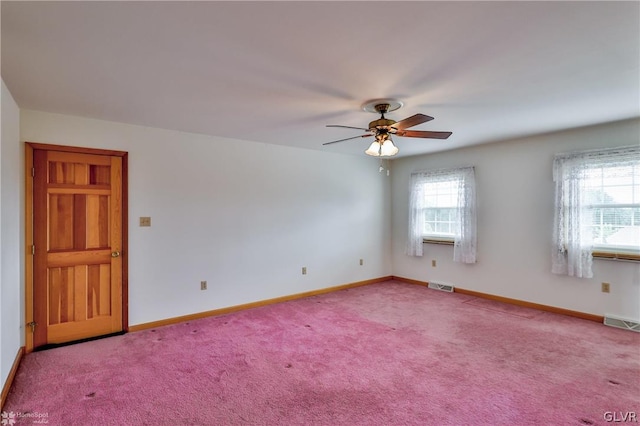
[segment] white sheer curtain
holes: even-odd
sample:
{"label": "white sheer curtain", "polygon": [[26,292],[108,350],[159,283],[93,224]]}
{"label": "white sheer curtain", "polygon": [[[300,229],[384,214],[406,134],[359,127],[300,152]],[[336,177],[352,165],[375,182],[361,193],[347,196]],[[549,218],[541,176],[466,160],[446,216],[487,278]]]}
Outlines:
{"label": "white sheer curtain", "polygon": [[459,169],[460,185],[458,193],[458,201],[457,206],[459,219],[456,228],[454,243],[454,261],[465,263],[476,263],[476,257],[477,234],[476,215],[476,198],[475,171],[472,166],[467,168]]}
{"label": "white sheer curtain", "polygon": [[476,263],[476,257],[477,234],[476,227],[476,201],[475,172],[473,167],[463,167],[465,168],[448,169],[416,172],[411,175],[410,188],[409,215],[409,230],[407,250],[407,254],[413,256],[423,256],[423,228],[425,217],[426,201],[426,183],[449,181],[456,182],[457,186],[456,221],[454,231],[454,261],[465,263]]}
{"label": "white sheer curtain", "polygon": [[563,274],[579,277],[589,278],[593,276],[592,269],[593,235],[591,228],[593,215],[585,208],[588,201],[586,186],[593,170],[605,167],[622,167],[639,163],[640,146],[631,146],[609,149],[577,152],[555,155],[553,166],[553,179],[555,183],[555,194],[552,259],[552,272],[556,274]]}

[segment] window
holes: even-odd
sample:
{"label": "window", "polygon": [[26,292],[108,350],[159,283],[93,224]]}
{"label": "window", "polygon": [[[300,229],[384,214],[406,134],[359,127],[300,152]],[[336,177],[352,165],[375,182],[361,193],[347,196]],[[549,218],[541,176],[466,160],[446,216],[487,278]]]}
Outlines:
{"label": "window", "polygon": [[552,271],[556,273],[588,278],[592,276],[592,257],[594,253],[609,257],[623,257],[633,259],[640,259],[640,146],[601,150],[557,155],[554,160],[554,179],[556,187],[555,204],[553,265]]}
{"label": "window", "polygon": [[409,214],[409,237],[407,253],[413,256],[423,256],[423,240],[454,241],[454,260],[466,263],[476,263],[476,227],[475,174],[473,166],[455,169],[414,172],[411,177],[411,190]]}
{"label": "window", "polygon": [[584,192],[586,213],[585,224],[590,230],[594,250],[607,252],[634,251],[638,252],[640,248],[640,160],[634,164],[606,167],[608,166],[596,167],[586,171]]}
{"label": "window", "polygon": [[424,218],[422,236],[426,239],[445,239],[454,240],[455,228],[458,218],[457,205],[460,183],[460,179],[429,182],[424,182],[424,197],[425,195],[423,215]]}

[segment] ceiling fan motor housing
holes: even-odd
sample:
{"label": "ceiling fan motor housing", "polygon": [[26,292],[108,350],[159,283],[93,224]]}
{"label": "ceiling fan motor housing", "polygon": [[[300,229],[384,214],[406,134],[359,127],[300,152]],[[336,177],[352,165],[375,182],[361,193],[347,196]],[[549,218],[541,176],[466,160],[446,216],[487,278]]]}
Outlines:
{"label": "ceiling fan motor housing", "polygon": [[388,128],[397,122],[395,120],[387,119],[383,115],[390,110],[390,103],[381,103],[375,105],[375,110],[381,114],[381,118],[373,121],[369,123],[369,130],[379,130],[385,132],[385,133],[392,129]]}
{"label": "ceiling fan motor housing", "polygon": [[371,130],[375,129],[380,130],[389,130],[388,127],[393,126],[391,125],[396,124],[396,121],[394,120],[384,118],[380,118],[369,123],[369,129]]}

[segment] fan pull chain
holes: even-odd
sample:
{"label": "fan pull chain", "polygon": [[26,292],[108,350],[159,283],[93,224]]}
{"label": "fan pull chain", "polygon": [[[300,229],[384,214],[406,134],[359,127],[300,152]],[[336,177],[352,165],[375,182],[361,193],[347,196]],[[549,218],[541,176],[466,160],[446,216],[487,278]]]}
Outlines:
{"label": "fan pull chain", "polygon": [[381,157],[380,159],[379,172],[381,173],[386,170],[386,176],[390,176],[390,171],[388,167],[388,159],[387,162],[387,166],[386,168],[384,167],[385,165],[384,161]]}

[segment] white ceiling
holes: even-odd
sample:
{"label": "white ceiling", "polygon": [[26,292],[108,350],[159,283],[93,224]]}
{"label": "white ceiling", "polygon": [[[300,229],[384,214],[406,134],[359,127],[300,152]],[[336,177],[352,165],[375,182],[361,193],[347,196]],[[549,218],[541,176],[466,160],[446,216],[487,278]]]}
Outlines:
{"label": "white ceiling", "polygon": [[321,143],[360,134],[356,130],[325,128],[326,123],[364,127],[378,116],[360,110],[361,103],[372,98],[396,97],[406,105],[387,117],[399,120],[419,112],[436,118],[414,130],[453,131],[448,141],[396,138],[400,157],[640,116],[640,2],[17,2],[1,1],[2,77],[21,108],[32,109],[326,151],[360,155],[368,144],[363,138],[324,147]]}

